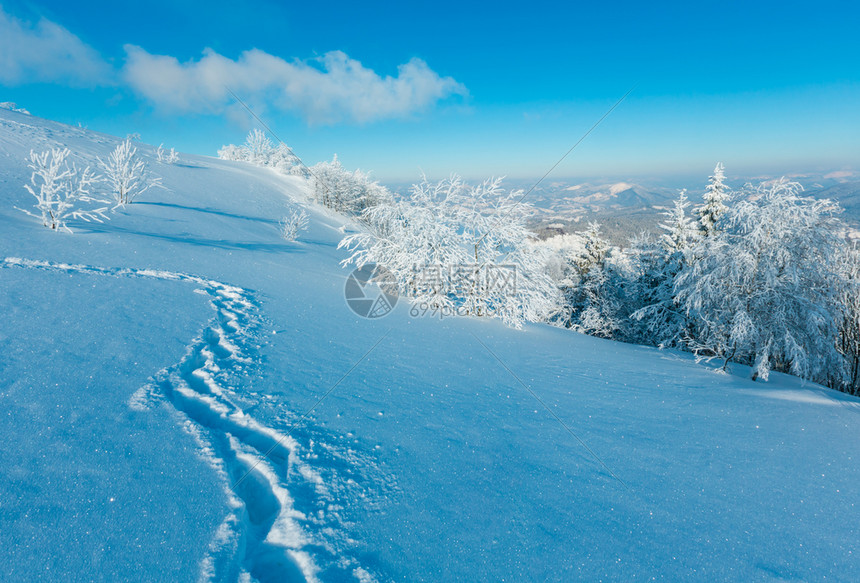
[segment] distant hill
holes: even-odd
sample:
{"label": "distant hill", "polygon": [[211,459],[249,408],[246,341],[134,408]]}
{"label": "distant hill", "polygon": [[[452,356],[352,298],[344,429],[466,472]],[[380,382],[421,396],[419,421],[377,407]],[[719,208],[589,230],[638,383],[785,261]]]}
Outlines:
{"label": "distant hill", "polygon": [[851,181],[817,189],[813,189],[807,190],[807,194],[819,199],[829,199],[838,201],[844,210],[846,218],[855,221],[860,221],[860,181]]}
{"label": "distant hill", "polygon": [[[600,184],[585,183],[581,184],[554,182],[551,186],[535,190],[528,199],[537,209],[531,226],[543,237],[583,230],[590,221],[597,221],[602,225],[604,234],[615,244],[625,246],[632,237],[642,232],[658,233],[663,211],[667,210],[678,195],[678,189],[656,186],[646,186],[630,182],[620,182]],[[860,180],[849,180],[854,174],[831,173],[823,176],[791,176],[805,187],[805,195],[820,199],[831,199],[840,203],[844,211],[841,217],[851,229],[850,236],[860,236]],[[774,177],[761,176],[738,179],[729,184],[738,189],[746,182],[757,183]],[[703,184],[690,189],[687,194],[693,205],[700,202],[704,188]]]}

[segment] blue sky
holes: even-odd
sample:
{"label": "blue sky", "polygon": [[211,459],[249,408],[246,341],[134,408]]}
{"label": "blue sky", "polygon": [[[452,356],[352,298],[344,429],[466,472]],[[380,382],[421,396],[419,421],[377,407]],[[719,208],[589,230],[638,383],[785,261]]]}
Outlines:
{"label": "blue sky", "polygon": [[635,90],[555,172],[552,177],[706,175],[720,159],[730,175],[859,169],[860,141],[860,9],[849,3],[642,2],[609,4],[540,2],[483,5],[444,1],[376,4],[349,2],[306,3],[157,0],[142,4],[110,2],[5,2],[0,23],[0,101],[13,101],[41,116],[119,135],[139,131],[144,141],[211,155],[224,143],[239,142],[253,124],[224,92],[229,84],[309,164],[338,154],[345,165],[370,170],[382,181],[408,181],[423,172],[435,177],[455,172],[471,178],[498,174],[521,178],[540,176],[621,96],[635,84]]}

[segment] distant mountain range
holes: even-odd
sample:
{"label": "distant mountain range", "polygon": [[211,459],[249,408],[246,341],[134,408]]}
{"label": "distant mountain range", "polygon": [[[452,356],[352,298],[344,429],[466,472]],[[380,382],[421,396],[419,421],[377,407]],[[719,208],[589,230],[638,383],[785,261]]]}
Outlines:
{"label": "distant mountain range", "polygon": [[[596,221],[600,223],[605,234],[617,244],[624,245],[635,235],[641,232],[657,232],[662,213],[671,207],[679,189],[660,186],[648,186],[631,182],[581,183],[555,181],[548,185],[536,188],[527,198],[535,207],[536,212],[533,218],[533,228],[543,237],[583,230],[588,222]],[[860,239],[860,175],[848,171],[823,175],[802,175],[786,177],[803,184],[806,195],[821,199],[827,198],[839,202],[844,210],[842,218],[850,228],[849,236]],[[739,188],[746,182],[757,183],[778,178],[770,176],[757,176],[728,181],[730,187]],[[694,205],[701,202],[705,184],[698,188],[688,190],[688,197]]]}

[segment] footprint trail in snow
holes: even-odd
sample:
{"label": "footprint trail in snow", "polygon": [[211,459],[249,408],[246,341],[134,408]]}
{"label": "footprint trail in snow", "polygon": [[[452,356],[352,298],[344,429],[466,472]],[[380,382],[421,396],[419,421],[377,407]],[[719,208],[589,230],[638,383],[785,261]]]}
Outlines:
{"label": "footprint trail in snow", "polygon": [[[296,438],[264,425],[243,410],[242,404],[251,394],[241,391],[242,380],[259,363],[247,355],[259,348],[254,343],[262,321],[253,295],[245,289],[192,275],[158,270],[115,269],[12,258],[0,260],[0,268],[25,268],[90,275],[168,280],[193,284],[196,292],[206,294],[215,314],[187,349],[182,361],[160,371],[130,398],[129,406],[142,411],[165,399],[181,416],[184,429],[196,439],[200,453],[224,483],[230,510],[212,539],[207,556],[201,561],[200,581],[314,582],[322,570],[339,573],[338,580],[351,579],[364,583],[376,580],[348,552],[355,542],[336,530],[339,522],[337,498],[346,490],[331,470],[327,480],[305,460],[309,457],[330,468],[359,460],[355,451],[341,452],[335,447],[318,443],[312,455],[302,455],[303,447]],[[287,486],[300,493],[296,501]]]}

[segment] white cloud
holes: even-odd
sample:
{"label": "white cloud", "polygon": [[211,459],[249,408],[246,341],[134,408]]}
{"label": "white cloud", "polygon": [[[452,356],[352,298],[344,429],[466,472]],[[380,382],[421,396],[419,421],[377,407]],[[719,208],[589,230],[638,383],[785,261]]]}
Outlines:
{"label": "white cloud", "polygon": [[[332,51],[317,59],[288,61],[256,49],[243,52],[235,61],[207,49],[199,60],[181,62],[172,56],[154,55],[137,46],[126,45],[127,58],[121,73],[122,81],[138,94],[155,105],[178,113],[193,112],[216,114],[227,112],[235,113],[227,86],[255,106],[295,112],[312,124],[330,124],[345,121],[362,123],[407,116],[428,109],[448,97],[467,94],[465,87],[450,77],[442,77],[417,57],[399,66],[396,76],[381,76],[340,51]],[[11,85],[46,82],[78,86],[114,85],[117,72],[91,47],[59,24],[43,18],[37,23],[26,22],[10,15],[0,5],[0,84]]]}
{"label": "white cloud", "polygon": [[60,82],[78,86],[92,86],[108,82],[111,73],[110,68],[101,58],[99,54],[73,34],[56,23],[43,19],[34,25],[15,18],[8,14],[0,6],[0,83],[11,85],[36,82]]}
{"label": "white cloud", "polygon": [[227,86],[242,98],[282,110],[298,112],[311,124],[329,124],[343,121],[368,122],[389,118],[399,118],[424,110],[453,95],[466,95],[465,87],[450,77],[441,77],[418,58],[399,66],[397,77],[381,76],[339,51],[333,51],[311,61],[287,61],[256,49],[243,52],[235,61],[207,49],[199,60],[180,63],[175,57],[150,54],[140,47],[126,45],[127,59],[123,72],[124,81],[154,105],[181,112],[221,113],[231,102]]}

